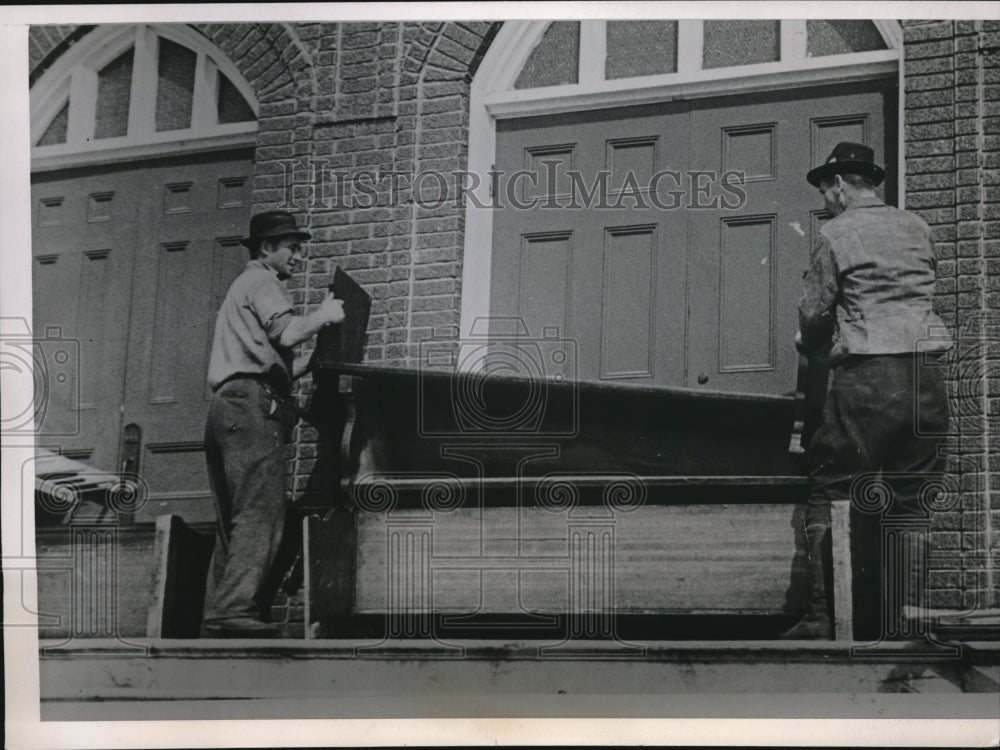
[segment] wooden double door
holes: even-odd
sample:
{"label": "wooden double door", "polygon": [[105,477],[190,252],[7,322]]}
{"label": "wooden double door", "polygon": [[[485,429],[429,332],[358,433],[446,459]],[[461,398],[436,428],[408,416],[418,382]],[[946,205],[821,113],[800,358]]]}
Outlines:
{"label": "wooden double door", "polygon": [[778,394],[794,391],[797,357],[793,345],[802,280],[816,232],[825,218],[821,196],[805,180],[806,171],[824,161],[838,140],[868,143],[887,167],[888,201],[894,201],[896,80],[861,83],[690,100],[635,107],[499,121],[497,131],[497,181],[491,276],[491,318],[521,318],[530,338],[542,336],[547,327],[574,341],[576,376],[585,380],[628,381],[720,391]]}
{"label": "wooden double door", "polygon": [[138,425],[142,435],[137,447],[138,471],[150,492],[134,518],[141,522],[166,512],[177,513],[194,522],[213,519],[202,438],[208,398],[206,374],[215,314],[229,285],[249,259],[238,239],[245,235],[250,210],[253,169],[252,150],[236,151],[40,173],[32,178],[33,296],[34,335],[69,342],[62,348],[75,358],[56,372],[61,381],[44,384],[46,400],[37,442],[106,471],[120,471],[123,458],[122,436],[125,425]]}

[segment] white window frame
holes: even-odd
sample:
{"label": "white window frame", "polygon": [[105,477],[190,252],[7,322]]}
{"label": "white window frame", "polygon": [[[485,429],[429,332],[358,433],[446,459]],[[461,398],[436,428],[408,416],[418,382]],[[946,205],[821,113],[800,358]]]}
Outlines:
{"label": "white window frame", "polygon": [[[895,20],[872,20],[887,45],[886,50],[815,57],[806,57],[806,19],[782,19],[780,29],[780,61],[702,70],[703,20],[678,20],[678,72],[605,81],[606,33],[605,20],[580,20],[579,83],[526,89],[512,88],[522,68],[552,21],[506,21],[483,59],[471,84],[469,130],[469,172],[484,176],[493,168],[496,151],[496,123],[500,119],[581,111],[757,91],[768,91],[814,84],[844,83],[894,75],[899,81],[898,133],[899,197],[902,206],[904,180],[902,28]],[[490,314],[493,211],[489,208],[478,208],[471,198],[466,207],[460,333],[463,338],[476,335],[475,322]],[[490,205],[490,179],[470,190],[481,205]]]}
{"label": "white window frame", "polygon": [[[128,26],[110,25],[98,27],[70,48],[37,80],[30,93],[31,144],[36,144],[69,98],[69,105],[66,143],[31,147],[32,172],[123,161],[166,154],[191,153],[256,144],[257,121],[221,124],[217,123],[218,70],[237,88],[257,117],[259,105],[252,89],[232,62],[206,39],[186,25],[137,24]],[[190,128],[156,132],[158,38],[164,38],[188,48],[197,56]],[[93,137],[96,112],[98,72],[132,46],[135,50],[127,135],[97,139]]]}

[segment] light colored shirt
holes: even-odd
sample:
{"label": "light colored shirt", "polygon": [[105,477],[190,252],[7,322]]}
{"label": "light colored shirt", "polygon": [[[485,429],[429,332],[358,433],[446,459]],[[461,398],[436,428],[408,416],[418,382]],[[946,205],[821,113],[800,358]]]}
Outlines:
{"label": "light colored shirt", "polygon": [[218,313],[208,371],[208,385],[215,390],[226,380],[238,374],[267,377],[276,387],[287,391],[292,381],[292,349],[279,344],[280,336],[293,318],[293,303],[289,293],[274,271],[258,260],[251,260],[230,287]]}
{"label": "light colored shirt", "polygon": [[936,264],[930,227],[916,215],[885,204],[877,198],[871,198],[833,218],[821,228],[806,277],[805,292],[799,306],[800,329],[803,345],[808,350],[817,349],[832,338],[831,365],[852,354],[874,355],[938,351],[950,348],[951,338],[943,322],[933,310]]}

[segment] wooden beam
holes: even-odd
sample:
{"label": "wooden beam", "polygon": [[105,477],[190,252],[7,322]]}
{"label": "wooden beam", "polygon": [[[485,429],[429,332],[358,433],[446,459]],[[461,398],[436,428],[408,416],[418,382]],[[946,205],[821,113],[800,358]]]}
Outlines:
{"label": "wooden beam", "polygon": [[354,613],[356,566],[356,528],[354,510],[342,507],[333,509],[323,519],[315,515],[307,516],[303,521],[304,593],[305,635],[307,639],[328,637],[330,624]]}
{"label": "wooden beam", "polygon": [[195,638],[199,635],[204,603],[207,576],[215,539],[211,535],[198,533],[189,527],[180,516],[163,514],[156,519],[152,592],[147,619],[146,636],[152,638]]}
{"label": "wooden beam", "polygon": [[832,502],[831,517],[831,528],[834,592],[834,640],[851,640],[853,636],[852,570],[850,541],[850,503],[847,499]]}

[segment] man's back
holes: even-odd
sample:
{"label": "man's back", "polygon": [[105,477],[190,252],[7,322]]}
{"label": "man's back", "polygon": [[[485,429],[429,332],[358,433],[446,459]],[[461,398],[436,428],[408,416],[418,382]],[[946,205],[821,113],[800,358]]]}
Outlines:
{"label": "man's back", "polygon": [[834,345],[834,359],[850,354],[891,354],[947,348],[949,340],[940,338],[945,326],[933,310],[936,264],[930,227],[916,215],[885,204],[873,198],[840,214],[821,228],[821,235],[829,244],[838,279],[837,318],[838,331]]}

